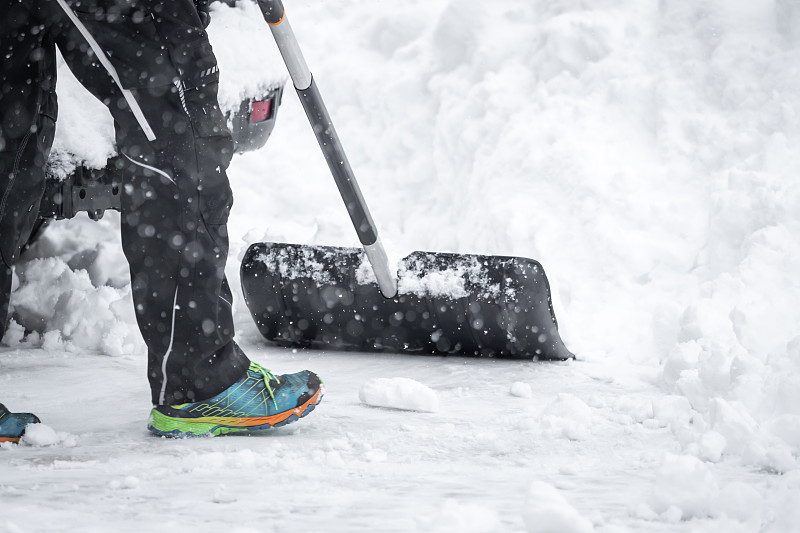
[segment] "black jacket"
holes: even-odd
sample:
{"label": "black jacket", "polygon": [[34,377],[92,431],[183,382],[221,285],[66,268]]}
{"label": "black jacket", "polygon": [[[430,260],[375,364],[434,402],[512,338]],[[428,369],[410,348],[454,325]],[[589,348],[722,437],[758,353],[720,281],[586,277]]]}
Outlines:
{"label": "black jacket", "polygon": [[[204,28],[204,23],[193,0],[71,0],[70,5],[101,46],[109,55],[125,88],[156,87],[174,83],[175,71],[179,72],[179,78],[184,88],[189,89],[218,81],[216,62]],[[163,43],[162,52],[153,56],[150,44],[154,41]],[[112,51],[122,46],[129,47],[125,54],[114,55]],[[144,52],[146,45],[149,49],[148,53],[130,53],[131,49],[140,49]]]}

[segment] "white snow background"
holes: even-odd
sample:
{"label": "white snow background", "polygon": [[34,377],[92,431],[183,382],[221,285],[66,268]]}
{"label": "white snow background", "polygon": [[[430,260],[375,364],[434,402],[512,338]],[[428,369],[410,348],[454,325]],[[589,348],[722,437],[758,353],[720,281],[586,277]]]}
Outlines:
{"label": "white snow background", "polygon": [[[361,0],[286,1],[288,13],[392,257],[419,250],[525,256],[540,260],[548,273],[562,336],[579,360],[563,364],[448,357],[424,357],[285,350],[265,344],[254,327],[239,292],[236,297],[237,338],[251,357],[279,373],[311,368],[325,379],[327,394],[317,411],[299,423],[260,436],[186,440],[154,439],[145,428],[149,405],[144,348],[135,324],[116,215],[54,224],[19,266],[13,305],[18,320],[0,346],[0,400],[13,410],[36,412],[44,421],[19,446],[0,447],[0,531],[267,531],[581,532],[662,531],[791,532],[800,530],[800,163],[800,5],[792,0],[494,0],[412,0],[396,3]],[[229,279],[238,292],[239,262],[247,244],[261,240],[355,246],[358,241],[296,97],[288,86],[273,135],[264,150],[236,157],[229,172],[236,199],[230,225]],[[275,46],[254,4],[231,8],[216,4],[210,31],[225,79],[220,100],[230,106],[254,83],[285,76]],[[111,124],[62,68],[59,89],[62,107],[56,150],[100,166],[110,151]]]}

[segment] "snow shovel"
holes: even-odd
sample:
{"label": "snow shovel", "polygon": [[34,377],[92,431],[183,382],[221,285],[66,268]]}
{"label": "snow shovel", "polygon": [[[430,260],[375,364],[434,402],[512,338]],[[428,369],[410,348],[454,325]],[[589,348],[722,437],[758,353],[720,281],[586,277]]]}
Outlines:
{"label": "snow shovel", "polygon": [[248,248],[241,267],[241,282],[246,303],[263,337],[282,345],[348,350],[470,355],[557,360],[574,358],[560,337],[552,305],[549,285],[541,264],[528,258],[415,252],[401,260],[397,272],[393,272],[371,216],[327,110],[294,35],[280,0],[258,0],[348,211],[363,249],[272,243],[255,243]]}

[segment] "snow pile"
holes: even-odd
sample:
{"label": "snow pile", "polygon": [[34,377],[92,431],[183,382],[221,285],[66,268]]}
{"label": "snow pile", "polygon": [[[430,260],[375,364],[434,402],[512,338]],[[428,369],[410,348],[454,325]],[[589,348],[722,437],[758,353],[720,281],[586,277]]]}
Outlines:
{"label": "snow pile", "polygon": [[260,10],[255,2],[238,2],[235,8],[221,2],[214,2],[211,7],[212,23],[207,29],[220,70],[219,104],[224,113],[237,111],[243,99],[258,94],[266,89],[284,84],[288,77],[286,69],[274,43],[269,27],[264,20]]}
{"label": "snow pile", "polygon": [[130,305],[129,285],[120,290],[107,286],[94,286],[87,270],[73,270],[60,258],[36,260],[20,265],[17,271],[20,278],[20,289],[16,291],[13,303],[13,315],[16,321],[34,331],[43,334],[44,346],[56,350],[65,349],[60,340],[67,341],[72,349],[96,349],[111,355],[120,355],[130,353],[142,345],[133,317],[133,311]]}
{"label": "snow pile", "polygon": [[[749,484],[737,481],[730,482],[722,487],[708,465],[694,456],[666,454],[660,467],[649,500],[650,507],[658,516],[649,516],[654,520],[658,518],[675,523],[696,518],[720,517],[732,521],[730,528],[735,531],[743,527],[750,531],[760,530],[764,520],[763,508],[764,504],[762,495]],[[647,510],[642,510],[643,516],[647,516]]]}
{"label": "snow pile", "polygon": [[429,412],[435,412],[439,410],[440,406],[439,398],[436,392],[422,383],[411,379],[399,378],[376,378],[365,383],[359,390],[359,398],[362,403],[372,406],[412,411]]}
{"label": "snow pile", "polygon": [[59,111],[55,136],[51,154],[48,164],[48,173],[57,179],[63,179],[79,165],[84,165],[90,168],[100,169],[106,166],[107,159],[115,154],[113,120],[107,108],[79,83],[59,53],[58,58],[58,83],[57,87]]}
{"label": "snow pile", "polygon": [[145,348],[136,323],[130,295],[130,286],[126,263],[117,242],[100,242],[92,245],[94,238],[116,228],[118,218],[109,216],[109,220],[84,226],[79,219],[70,224],[57,225],[49,229],[16,267],[15,272],[19,282],[12,295],[10,312],[13,321],[2,341],[8,346],[40,346],[50,351],[62,352],[95,351],[110,355],[122,355],[140,352]]}
{"label": "snow pile", "polygon": [[572,506],[558,489],[547,483],[540,481],[534,481],[529,486],[524,507],[522,513],[525,525],[528,533],[591,533],[594,529],[592,523],[585,518]]}
{"label": "snow pile", "polygon": [[[734,456],[761,467],[781,471],[796,468],[800,448],[795,429],[800,424],[800,351],[796,325],[800,320],[800,288],[793,273],[800,271],[800,216],[800,188],[790,176],[799,174],[800,166],[794,150],[800,123],[796,111],[800,106],[796,88],[800,82],[798,32],[790,21],[796,21],[800,11],[796,3],[703,2],[687,7],[665,6],[662,12],[662,62],[669,85],[660,90],[665,103],[661,141],[675,168],[702,181],[708,201],[706,212],[707,233],[697,247],[695,264],[686,281],[691,283],[692,300],[664,302],[654,333],[665,341],[660,345],[664,384],[671,391],[685,396],[695,412],[692,435],[682,435],[686,449],[705,457]],[[691,100],[692,116],[678,111]]]}
{"label": "snow pile", "polygon": [[658,513],[669,513],[675,520],[707,517],[719,496],[719,488],[715,477],[708,466],[695,457],[685,456],[667,455],[658,473],[651,501],[653,509]]}

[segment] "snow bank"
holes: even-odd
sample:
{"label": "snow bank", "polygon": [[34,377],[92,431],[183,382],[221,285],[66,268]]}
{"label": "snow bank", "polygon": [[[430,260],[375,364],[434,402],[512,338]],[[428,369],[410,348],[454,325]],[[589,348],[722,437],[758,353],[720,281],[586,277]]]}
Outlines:
{"label": "snow bank", "polygon": [[381,407],[412,411],[429,412],[437,412],[440,406],[439,398],[436,392],[422,383],[411,379],[399,378],[376,378],[365,383],[359,390],[359,398],[361,402],[374,407]]}

